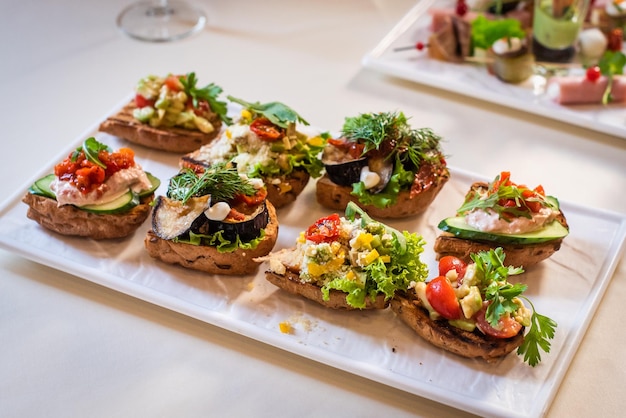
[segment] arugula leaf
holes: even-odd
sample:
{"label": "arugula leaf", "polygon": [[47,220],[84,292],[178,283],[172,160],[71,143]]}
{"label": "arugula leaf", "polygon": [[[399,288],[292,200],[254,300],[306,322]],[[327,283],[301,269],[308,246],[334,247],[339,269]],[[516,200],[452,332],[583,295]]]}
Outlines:
{"label": "arugula leaf", "polygon": [[76,161],[81,152],[83,152],[86,158],[91,162],[104,169],[108,168],[105,164],[100,161],[98,155],[100,151],[104,151],[111,152],[111,148],[106,145],[99,142],[94,137],[90,137],[83,142],[82,146],[77,148],[72,154],[71,159],[72,163]]}
{"label": "arugula leaf", "polygon": [[273,124],[287,129],[291,123],[299,122],[305,125],[309,125],[309,123],[305,120],[296,112],[292,109],[284,104],[279,102],[271,102],[262,104],[259,102],[252,103],[230,96],[226,97],[231,101],[237,103],[243,106],[247,109],[253,112],[263,116],[270,120]]}
{"label": "arugula leaf", "polygon": [[194,108],[197,108],[199,100],[203,100],[207,101],[212,111],[219,115],[221,120],[227,124],[232,124],[232,119],[227,116],[227,103],[219,100],[216,98],[223,92],[222,88],[212,83],[202,88],[196,86],[198,81],[194,72],[190,72],[185,76],[181,76],[179,79],[183,86],[185,93],[191,97]]}
{"label": "arugula leaf", "polygon": [[[534,193],[533,197],[523,197],[524,190],[530,190],[523,186],[519,186],[511,182],[507,179],[503,179],[502,175],[497,175],[495,179],[489,184],[487,194],[482,194],[472,189],[465,197],[465,201],[457,210],[457,215],[462,216],[475,209],[492,210],[498,214],[500,218],[507,219],[505,215],[509,215],[513,217],[521,217],[532,218],[531,212],[526,202],[539,202],[542,207],[546,207],[558,210],[558,208],[554,202],[546,197],[538,193]],[[515,206],[504,205],[511,200],[515,202]]]}

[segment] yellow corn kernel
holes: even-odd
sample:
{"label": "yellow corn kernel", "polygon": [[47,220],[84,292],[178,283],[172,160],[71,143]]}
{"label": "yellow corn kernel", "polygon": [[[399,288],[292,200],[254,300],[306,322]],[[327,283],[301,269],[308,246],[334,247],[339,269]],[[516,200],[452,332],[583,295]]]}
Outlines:
{"label": "yellow corn kernel", "polygon": [[355,274],[351,269],[346,275],[345,279],[353,281],[357,278]]}
{"label": "yellow corn kernel", "polygon": [[231,133],[230,129],[227,129],[225,132],[226,136],[228,139],[232,139],[232,131]]}
{"label": "yellow corn kernel", "polygon": [[297,239],[297,242],[300,243],[304,243],[306,240],[304,231],[301,231]]}
{"label": "yellow corn kernel", "polygon": [[373,235],[369,233],[360,233],[357,237],[355,244],[355,248],[371,248],[370,245],[373,239]]}
{"label": "yellow corn kernel", "polygon": [[338,254],[341,249],[341,243],[337,241],[333,241],[330,245],[331,252],[334,254]]}
{"label": "yellow corn kernel", "polygon": [[319,147],[323,146],[325,141],[324,140],[321,136],[316,136],[308,139],[307,142],[309,145]]}
{"label": "yellow corn kernel", "polygon": [[365,256],[363,260],[366,266],[367,265],[368,265],[374,261],[379,257],[379,254],[377,250],[375,249],[373,249],[370,253]]}
{"label": "yellow corn kernel", "polygon": [[389,255],[382,255],[384,256],[380,256],[380,257],[384,264],[385,263],[390,263],[391,261],[391,259]]}
{"label": "yellow corn kernel", "polygon": [[319,277],[327,271],[326,265],[321,265],[313,262],[309,262],[307,265],[307,269],[310,275],[317,276]]}
{"label": "yellow corn kernel", "polygon": [[279,323],[279,329],[281,333],[290,334],[292,333],[292,327],[290,323],[286,321],[284,321]]}
{"label": "yellow corn kernel", "polygon": [[246,120],[250,120],[252,117],[252,115],[250,111],[246,109],[243,109],[241,112],[241,118]]}
{"label": "yellow corn kernel", "polygon": [[292,188],[291,184],[284,182],[282,182],[278,184],[279,190],[279,194],[283,194],[288,192],[292,190]]}

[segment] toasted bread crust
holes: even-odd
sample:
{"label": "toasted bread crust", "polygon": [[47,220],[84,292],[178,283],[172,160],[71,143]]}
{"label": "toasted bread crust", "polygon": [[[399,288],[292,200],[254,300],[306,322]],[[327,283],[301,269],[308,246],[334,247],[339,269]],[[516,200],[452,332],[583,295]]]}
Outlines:
{"label": "toasted bread crust", "polygon": [[[264,272],[267,280],[276,286],[292,294],[301,296],[332,309],[343,310],[358,310],[360,309],[349,305],[346,300],[346,293],[338,290],[330,290],[328,301],[324,300],[322,296],[321,288],[314,284],[301,282],[297,273],[288,270],[282,275],[269,271]],[[383,309],[387,307],[388,303],[383,294],[378,294],[374,301],[367,297],[365,300],[366,305],[363,309],[367,310],[376,309]]]}
{"label": "toasted bread crust", "polygon": [[387,208],[381,208],[371,205],[365,205],[359,202],[356,196],[351,195],[352,187],[348,186],[341,186],[333,183],[327,175],[322,176],[316,183],[316,200],[323,206],[333,210],[343,211],[350,201],[354,202],[371,216],[375,218],[403,218],[420,214],[424,212],[431,204],[449,179],[449,172],[446,168],[444,172],[436,176],[435,181],[430,182],[418,193],[411,197],[410,191],[401,191],[398,196],[397,203]]}
{"label": "toasted bread crust", "polygon": [[129,141],[149,148],[176,153],[185,153],[193,151],[210,142],[217,136],[220,131],[222,124],[221,119],[216,114],[209,121],[215,129],[210,133],[204,133],[199,131],[175,127],[169,128],[155,128],[145,123],[139,121],[133,117],[133,111],[136,107],[133,100],[118,113],[108,118],[100,124],[99,130]]}
{"label": "toasted bread crust", "polygon": [[277,240],[279,226],[275,208],[271,203],[266,202],[270,220],[265,229],[265,235],[256,248],[251,250],[238,249],[232,252],[220,253],[215,247],[205,246],[200,246],[161,239],[151,229],[144,240],[144,245],[150,256],[163,262],[212,274],[231,275],[231,276],[252,274],[258,270],[259,264],[254,258],[266,255],[272,250]]}
{"label": "toasted bread crust", "polygon": [[21,200],[28,205],[27,217],[37,222],[43,227],[63,235],[85,237],[97,240],[123,238],[133,233],[147,218],[151,211],[150,203],[155,195],[150,195],[142,198],[141,203],[127,212],[119,214],[100,214],[84,211],[72,205],[59,206],[55,199],[27,193]]}
{"label": "toasted bread crust", "polygon": [[[455,256],[467,262],[471,261],[470,254],[482,251],[486,251],[498,247],[502,248],[506,256],[505,260],[507,265],[529,267],[535,265],[551,256],[560,249],[563,241],[563,237],[558,239],[542,243],[530,244],[505,244],[483,241],[475,241],[458,238],[449,232],[444,232],[436,238],[434,245],[434,249],[437,259],[448,255]],[[555,219],[566,228],[569,228],[567,221],[562,211]],[[477,182],[471,185],[471,190],[476,190],[482,188],[487,188],[488,184],[484,182]]]}
{"label": "toasted bread crust", "polygon": [[477,331],[471,332],[452,326],[445,320],[432,321],[429,317],[428,311],[422,307],[418,299],[406,294],[397,294],[391,301],[391,308],[400,319],[421,337],[438,347],[463,357],[470,358],[478,358],[491,362],[508,354],[517,349],[522,343],[524,339],[524,327],[516,336],[506,339],[500,339],[487,336]]}

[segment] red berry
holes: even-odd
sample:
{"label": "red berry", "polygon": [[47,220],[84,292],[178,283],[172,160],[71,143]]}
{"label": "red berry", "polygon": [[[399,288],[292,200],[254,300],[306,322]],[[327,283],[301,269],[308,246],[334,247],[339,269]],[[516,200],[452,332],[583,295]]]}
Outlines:
{"label": "red berry", "polygon": [[601,75],[601,71],[599,67],[600,66],[594,65],[596,66],[589,67],[586,72],[586,77],[589,81],[593,82],[597,81],[600,77]]}
{"label": "red berry", "polygon": [[456,13],[457,15],[462,17],[463,16],[468,12],[468,7],[464,0],[458,0],[456,6]]}
{"label": "red berry", "polygon": [[425,47],[424,43],[420,42],[417,42],[415,46],[417,50],[421,50],[420,51],[424,49]]}

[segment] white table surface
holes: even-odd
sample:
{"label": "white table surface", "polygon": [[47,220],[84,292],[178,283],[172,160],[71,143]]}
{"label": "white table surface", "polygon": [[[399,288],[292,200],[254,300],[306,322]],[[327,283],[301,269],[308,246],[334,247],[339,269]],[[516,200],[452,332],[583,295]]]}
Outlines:
{"label": "white table surface", "polygon": [[[594,208],[626,213],[626,140],[575,127],[392,78],[361,68],[360,60],[415,3],[407,0],[227,1],[195,2],[209,14],[209,27],[193,37],[172,43],[151,44],[132,40],[116,30],[115,18],[129,0],[88,1],[68,0],[0,0],[0,121],[3,149],[0,167],[0,195],[11,196],[42,167],[129,94],[137,80],[143,75],[196,72],[201,80],[216,82],[233,96],[262,101],[280,100],[290,105],[316,126],[339,130],[345,117],[364,112],[402,110],[419,126],[429,126],[444,138],[449,164],[487,177],[506,169],[529,184],[540,184],[560,199]],[[328,367],[21,258],[0,249],[0,417],[7,417],[272,416],[389,416],[458,417],[466,414],[417,396]],[[548,412],[548,417],[618,417],[626,410],[626,329],[623,322],[626,293],[626,264],[622,259]]]}

